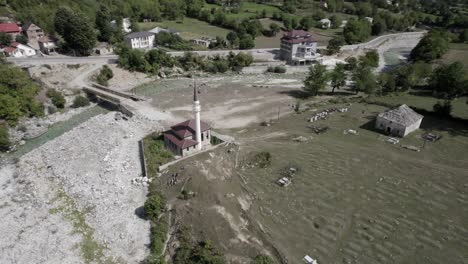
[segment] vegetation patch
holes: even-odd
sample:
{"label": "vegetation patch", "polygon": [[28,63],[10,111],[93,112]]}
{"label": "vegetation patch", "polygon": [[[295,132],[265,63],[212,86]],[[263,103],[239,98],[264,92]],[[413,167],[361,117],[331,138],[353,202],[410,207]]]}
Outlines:
{"label": "vegetation patch", "polygon": [[53,105],[58,108],[62,110],[65,106],[66,101],[62,93],[54,89],[49,89],[46,94],[51,100]]}
{"label": "vegetation patch", "polygon": [[96,82],[99,84],[104,86],[108,86],[108,81],[113,78],[113,71],[106,65],[104,65],[101,69],[99,73],[96,77]]}
{"label": "vegetation patch", "polygon": [[58,206],[49,210],[49,213],[54,214],[60,214],[63,218],[71,223],[73,228],[73,233],[82,235],[82,239],[79,245],[83,259],[86,264],[91,263],[103,263],[110,264],[115,262],[110,258],[106,258],[104,254],[104,247],[94,240],[93,236],[94,230],[86,223],[85,214],[78,209],[73,199],[65,193],[65,192],[60,186],[52,202],[58,203]]}
{"label": "vegetation patch", "polygon": [[178,240],[180,245],[176,250],[173,260],[173,264],[199,264],[203,263],[210,264],[221,264],[226,263],[223,253],[218,249],[214,246],[210,240],[198,241],[199,242],[193,241],[190,231],[187,227],[183,227],[178,230],[177,235]]}
{"label": "vegetation patch", "polygon": [[173,153],[166,149],[164,142],[164,138],[162,134],[156,132],[149,135],[143,139],[144,151],[146,161],[148,177],[155,177],[158,171],[158,167],[173,160],[174,158]]}
{"label": "vegetation patch", "polygon": [[76,96],[78,97],[75,97],[74,101],[71,107],[74,108],[84,107],[90,105],[90,102],[88,98],[80,95]]}

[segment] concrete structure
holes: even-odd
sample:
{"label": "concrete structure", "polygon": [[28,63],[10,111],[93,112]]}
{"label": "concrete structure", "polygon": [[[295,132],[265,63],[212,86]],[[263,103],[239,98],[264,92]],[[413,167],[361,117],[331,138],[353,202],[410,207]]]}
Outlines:
{"label": "concrete structure", "polygon": [[39,39],[45,36],[44,31],[38,26],[31,22],[28,22],[22,26],[23,33],[27,36],[28,40],[28,42],[37,43]]}
{"label": "concrete structure", "polygon": [[193,44],[202,46],[207,47],[213,42],[217,41],[216,40],[211,38],[201,37],[203,38],[199,38],[190,40]]}
{"label": "concrete structure", "polygon": [[377,116],[376,123],[376,128],[383,131],[388,134],[396,136],[403,137],[407,135],[413,131],[419,129],[423,116],[417,113],[405,104],[403,104],[397,108],[381,113]]}
{"label": "concrete structure", "polygon": [[2,48],[6,56],[11,57],[19,58],[24,57],[28,57],[36,55],[36,50],[26,45],[17,42],[13,42],[9,47],[6,47]]}
{"label": "concrete structure", "polygon": [[131,33],[127,35],[124,37],[125,41],[126,44],[133,49],[139,48],[140,49],[144,49],[153,48],[154,46],[155,34],[150,32],[142,31],[144,32],[137,32]]}
{"label": "concrete structure", "polygon": [[175,154],[175,155],[184,156],[190,155],[200,151],[205,147],[211,145],[211,127],[206,123],[201,121],[200,114],[201,109],[197,94],[198,91],[195,85],[194,88],[194,96],[193,109],[195,118],[183,122],[171,127],[171,130],[164,132],[164,136],[165,146]]}
{"label": "concrete structure", "polygon": [[55,52],[58,47],[57,42],[58,42],[56,38],[49,36],[44,36],[38,39],[39,50],[43,53],[46,54],[51,54],[49,53]]}
{"label": "concrete structure", "polygon": [[[133,30],[131,30],[131,25],[130,18],[123,18],[122,21],[122,31],[125,33],[129,33]],[[113,29],[117,28],[117,24],[116,20],[113,20],[110,22]]]}
{"label": "concrete structure", "polygon": [[287,63],[295,65],[304,65],[309,64],[316,60],[319,55],[317,53],[317,42],[314,40],[309,32],[302,30],[295,30],[285,33],[281,39],[281,58],[287,61]]}
{"label": "concrete structure", "polygon": [[17,24],[13,23],[1,23],[0,26],[0,32],[3,32],[8,34],[13,38],[11,39],[15,40],[16,36],[21,34],[21,29]]}
{"label": "concrete structure", "polygon": [[113,54],[113,47],[109,44],[105,42],[100,42],[102,43],[98,43],[98,44],[94,49],[95,53],[99,55],[106,55]]}
{"label": "concrete structure", "polygon": [[327,18],[322,19],[320,20],[321,26],[323,29],[327,29],[331,27],[331,20]]}

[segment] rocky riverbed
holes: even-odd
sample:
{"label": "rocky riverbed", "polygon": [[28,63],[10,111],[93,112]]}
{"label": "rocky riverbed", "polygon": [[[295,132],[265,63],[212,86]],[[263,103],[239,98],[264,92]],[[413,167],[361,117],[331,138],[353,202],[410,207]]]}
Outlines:
{"label": "rocky riverbed", "polygon": [[141,169],[137,141],[149,133],[160,128],[158,123],[136,116],[127,120],[121,118],[120,114],[112,112],[94,117],[61,136],[22,156],[16,164],[2,164],[0,168],[0,214],[3,220],[0,226],[0,231],[3,235],[0,241],[0,263],[81,263],[90,261],[98,263],[103,261],[137,263],[145,258],[149,251],[146,247],[149,243],[149,223],[136,215],[145,200],[146,188],[133,185],[131,180],[141,175]]}

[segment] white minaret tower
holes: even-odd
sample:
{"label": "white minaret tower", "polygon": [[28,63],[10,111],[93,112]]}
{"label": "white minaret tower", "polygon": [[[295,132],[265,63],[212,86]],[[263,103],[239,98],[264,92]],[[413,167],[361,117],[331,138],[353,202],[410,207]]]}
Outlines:
{"label": "white minaret tower", "polygon": [[193,101],[194,99],[193,106],[193,110],[195,115],[196,129],[196,140],[198,144],[197,145],[198,150],[201,150],[202,148],[201,135],[201,126],[200,113],[201,109],[200,102],[199,102],[197,94],[198,92],[196,84],[195,80],[193,85],[194,89],[194,96]]}

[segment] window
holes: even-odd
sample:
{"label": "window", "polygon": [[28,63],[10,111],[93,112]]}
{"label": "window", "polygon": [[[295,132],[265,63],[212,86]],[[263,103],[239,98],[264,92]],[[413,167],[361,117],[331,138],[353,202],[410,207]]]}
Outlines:
{"label": "window", "polygon": [[189,151],[189,147],[185,149],[187,150],[188,151]]}
{"label": "window", "polygon": [[201,140],[204,141],[204,133],[201,133]]}
{"label": "window", "polygon": [[195,145],[194,144],[193,149],[195,149]]}

